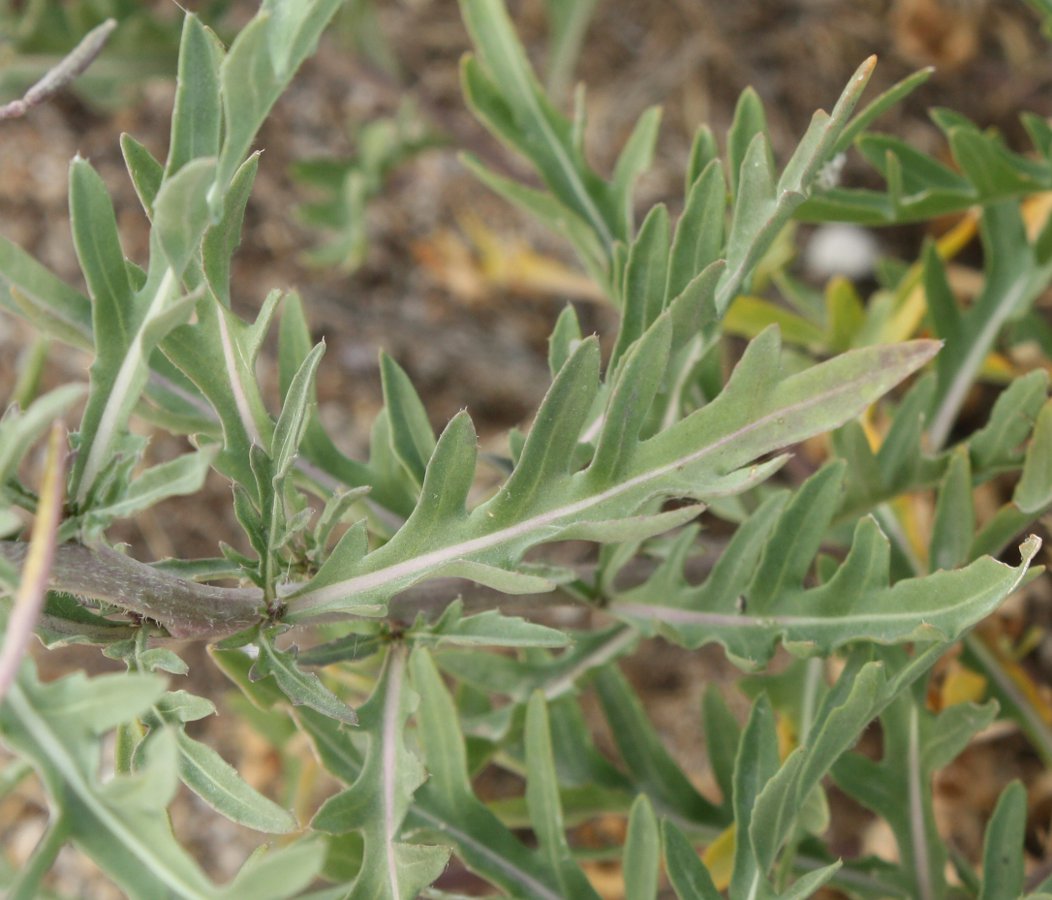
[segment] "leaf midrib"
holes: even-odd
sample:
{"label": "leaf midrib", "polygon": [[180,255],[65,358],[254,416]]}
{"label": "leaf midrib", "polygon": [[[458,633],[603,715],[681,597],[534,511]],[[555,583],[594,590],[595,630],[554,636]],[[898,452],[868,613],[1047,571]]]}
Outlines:
{"label": "leaf midrib", "polygon": [[603,491],[538,514],[515,524],[481,536],[429,552],[389,566],[315,589],[308,588],[290,598],[288,622],[304,617],[320,607],[332,608],[343,598],[351,598],[391,583],[421,575],[441,565],[486,551],[550,527],[557,527],[566,519],[576,516],[703,459],[728,444],[764,427],[774,421],[798,415],[811,408],[825,406],[833,397],[854,391],[858,385],[868,380],[870,375],[864,374],[789,406],[778,408],[755,420],[694,451],[628,479]]}
{"label": "leaf midrib", "polygon": [[134,831],[125,827],[125,823],[113,813],[85,781],[77,765],[64,744],[49,726],[45,719],[38,715],[17,681],[10,689],[7,700],[23,726],[62,777],[67,787],[74,791],[96,818],[130,850],[133,857],[151,868],[156,876],[182,897],[210,900],[209,895],[200,893],[197,887],[186,884],[182,877],[168,868],[165,861],[154,854],[149,844],[141,841]]}

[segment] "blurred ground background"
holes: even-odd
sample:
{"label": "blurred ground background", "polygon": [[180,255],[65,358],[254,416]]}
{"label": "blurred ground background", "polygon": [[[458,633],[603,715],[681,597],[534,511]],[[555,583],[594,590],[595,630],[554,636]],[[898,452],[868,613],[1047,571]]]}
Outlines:
{"label": "blurred ground background", "polygon": [[[279,104],[256,141],[264,153],[234,271],[234,305],[250,317],[272,287],[300,290],[315,334],[329,346],[319,377],[320,414],[344,449],[361,450],[380,398],[377,351],[382,346],[408,369],[437,425],[468,406],[485,442],[527,417],[547,386],[546,338],[563,304],[575,302],[585,326],[612,336],[616,321],[578,271],[567,248],[487,191],[458,164],[457,150],[469,149],[498,170],[529,178],[530,174],[474,121],[460,98],[457,64],[469,44],[453,0],[375,0],[374,34],[361,37],[363,3],[345,12]],[[924,114],[929,106],[948,106],[1020,143],[1019,110],[1052,114],[1052,58],[1027,8],[1011,0],[600,0],[574,76],[588,84],[589,152],[600,171],[607,170],[639,114],[654,103],[665,109],[656,165],[639,187],[640,209],[662,199],[678,211],[682,174],[695,127],[706,120],[722,139],[740,90],[752,84],[765,102],[775,147],[784,162],[816,107],[829,107],[856,66],[873,52],[881,58],[868,97],[922,65],[938,67],[932,80],[878,124],[930,153],[940,151],[941,139]],[[77,152],[90,159],[112,189],[127,255],[142,263],[146,254],[146,223],[122,164],[117,137],[127,130],[163,159],[173,90],[175,43],[153,61],[162,78],[105,56],[98,62],[112,79],[102,98],[66,92],[20,121],[0,123],[0,231],[72,283],[82,285],[71,245],[66,204],[66,165]],[[368,123],[399,118],[409,135],[436,144],[395,166],[366,215],[367,244],[357,269],[330,247],[335,235],[305,225],[295,208],[328,196],[293,173],[306,159],[347,159],[359,150]],[[703,781],[696,723],[699,697],[708,680],[729,678],[717,654],[687,654],[656,645],[643,648],[628,667],[653,719],[679,759]],[[1037,762],[1010,730],[979,743],[941,782],[942,811],[965,853],[973,852],[1000,787],[1018,773],[1035,782]],[[140,559],[214,555],[218,540],[234,540],[227,488],[217,481],[203,500],[169,504],[120,535]],[[192,797],[176,807],[176,826],[202,861],[221,878],[233,871],[254,839],[205,815]],[[255,783],[272,788],[276,763],[263,743],[229,719],[209,719],[210,740]],[[29,854],[46,811],[28,790],[0,803],[0,844],[14,860]],[[4,396],[31,336],[24,326],[0,312],[0,396]],[[546,21],[542,0],[510,4],[521,35],[538,67],[545,65]],[[255,3],[186,3],[226,38],[254,11]],[[55,886],[74,896],[119,896],[86,876],[82,861],[72,853],[57,870]],[[89,360],[58,346],[50,355],[48,381],[82,379]],[[195,691],[214,698],[226,688],[202,652],[189,650]],[[837,847],[847,853],[880,840],[844,808]],[[880,235],[885,252],[912,259],[924,234],[919,227]],[[68,650],[40,660],[50,675],[77,665],[106,666],[96,653]],[[20,63],[12,32],[0,34],[0,70]],[[307,258],[328,244],[341,265],[312,266]],[[179,19],[175,3],[157,3],[151,13],[161,24]],[[617,874],[595,871],[611,897],[617,896]],[[870,177],[849,162],[844,179],[853,184]],[[222,5],[228,10],[216,23],[208,16]],[[1034,832],[1035,853],[1048,836]]]}

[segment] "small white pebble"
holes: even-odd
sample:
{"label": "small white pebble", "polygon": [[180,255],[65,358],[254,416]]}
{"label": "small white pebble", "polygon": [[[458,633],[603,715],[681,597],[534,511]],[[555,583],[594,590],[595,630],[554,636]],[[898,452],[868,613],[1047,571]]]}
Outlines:
{"label": "small white pebble", "polygon": [[840,223],[818,226],[804,250],[804,263],[809,275],[823,280],[838,275],[854,280],[868,276],[873,272],[879,255],[878,242],[871,232],[858,226]]}

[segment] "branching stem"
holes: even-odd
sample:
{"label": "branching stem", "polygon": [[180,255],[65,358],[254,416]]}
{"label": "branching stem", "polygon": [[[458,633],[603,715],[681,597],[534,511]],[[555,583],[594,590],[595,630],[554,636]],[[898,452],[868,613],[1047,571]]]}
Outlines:
{"label": "branching stem", "polygon": [[[57,546],[50,574],[49,589],[100,601],[149,619],[163,626],[172,637],[214,641],[247,628],[267,618],[262,590],[254,587],[232,588],[200,584],[160,570],[111,549],[70,543]],[[408,589],[390,600],[388,617],[410,623],[419,613],[430,619],[436,618],[454,599],[461,598],[468,613],[499,607],[507,613],[520,614],[558,607],[584,607],[580,597],[564,590],[527,598],[515,597],[457,578],[435,578]],[[29,544],[21,541],[0,541],[0,558],[19,567],[24,561]],[[641,560],[624,568],[622,574],[628,583],[642,581],[654,567],[653,561]],[[581,569],[582,578],[588,576],[587,567]]]}

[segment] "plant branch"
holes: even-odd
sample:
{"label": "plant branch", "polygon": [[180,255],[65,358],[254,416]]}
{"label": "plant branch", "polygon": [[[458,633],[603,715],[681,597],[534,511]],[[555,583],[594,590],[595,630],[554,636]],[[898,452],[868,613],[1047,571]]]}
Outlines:
{"label": "plant branch", "polygon": [[[111,549],[70,543],[57,546],[50,574],[49,589],[103,602],[153,620],[167,629],[172,638],[216,640],[249,627],[265,617],[262,591],[257,588],[229,588],[197,583],[157,569]],[[454,599],[462,599],[467,613],[499,608],[506,613],[519,615],[560,607],[583,607],[582,598],[562,588],[545,595],[513,596],[460,578],[435,578],[409,588],[392,599],[388,617],[409,622],[421,613],[428,619],[437,618]],[[641,558],[623,569],[619,579],[632,584],[643,580],[654,570],[655,562]],[[29,544],[21,541],[0,541],[0,558],[19,566],[27,556]],[[595,571],[591,564],[580,567],[579,576],[588,579]]]}
{"label": "plant branch", "polygon": [[110,35],[118,27],[115,19],[109,18],[89,32],[71,52],[37,82],[29,88],[23,97],[0,106],[0,120],[17,118],[26,114],[30,109],[43,103],[87,69],[103,49]]}
{"label": "plant branch", "polygon": [[[105,547],[90,548],[79,544],[65,544],[57,547],[49,581],[49,589],[105,602],[150,619],[164,626],[173,637],[195,639],[217,639],[244,629],[258,622],[263,617],[262,592],[255,588],[225,588],[195,583],[159,570]],[[26,557],[28,543],[3,540],[0,544],[0,558],[17,565]]]}

